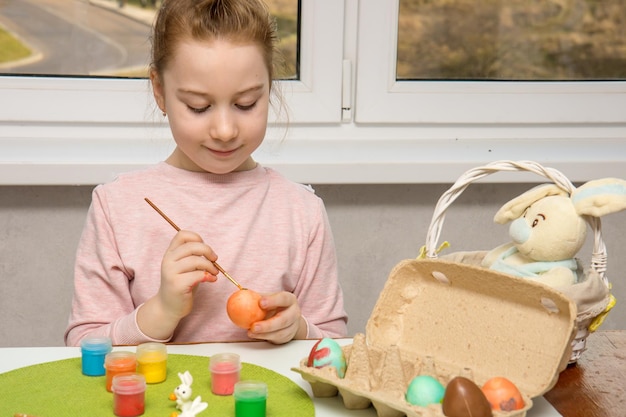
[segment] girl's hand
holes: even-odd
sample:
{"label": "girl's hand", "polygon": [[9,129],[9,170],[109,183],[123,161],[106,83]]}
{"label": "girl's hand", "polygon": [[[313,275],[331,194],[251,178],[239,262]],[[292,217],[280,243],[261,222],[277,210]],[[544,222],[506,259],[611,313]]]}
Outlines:
{"label": "girl's hand", "polygon": [[273,294],[263,296],[260,301],[260,307],[267,311],[266,319],[253,324],[252,328],[248,332],[248,336],[252,338],[265,340],[277,344],[282,344],[290,341],[295,338],[302,339],[306,337],[306,324],[303,317],[295,295],[289,292],[284,291]]}
{"label": "girl's hand", "polygon": [[180,230],[174,237],[164,255],[161,266],[161,284],[157,295],[165,313],[179,320],[188,315],[191,311],[193,304],[193,291],[200,282],[216,282],[216,276],[219,272],[213,263],[218,258],[211,247],[205,244],[200,236],[193,232]]}
{"label": "girl's hand", "polygon": [[199,283],[216,281],[216,276],[219,272],[213,263],[217,258],[211,247],[204,243],[198,234],[188,231],[180,231],[174,237],[164,255],[161,265],[161,282],[159,290],[155,296],[149,299],[138,309],[136,319],[140,330],[148,337],[159,340],[166,340],[172,335],[180,320],[191,312],[193,305],[193,296],[194,290]]}

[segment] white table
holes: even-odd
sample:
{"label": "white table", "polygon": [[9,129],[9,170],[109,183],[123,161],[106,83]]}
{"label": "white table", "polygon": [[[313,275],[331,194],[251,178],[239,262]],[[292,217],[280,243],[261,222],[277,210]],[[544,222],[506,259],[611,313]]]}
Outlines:
{"label": "white table", "polygon": [[[291,370],[292,367],[297,367],[301,359],[307,356],[316,340],[305,340],[303,341],[293,341],[284,345],[274,345],[264,342],[228,343],[195,344],[187,345],[168,345],[168,353],[207,356],[222,352],[231,352],[239,354],[242,361],[265,367],[288,377],[306,390],[313,399],[317,417],[351,416],[368,417],[376,417],[376,412],[373,407],[363,410],[346,410],[340,397],[324,398],[314,398],[310,386],[298,373]],[[35,364],[76,357],[80,357],[80,349],[72,347],[24,347],[20,348],[0,348],[0,373]],[[542,397],[533,399],[534,405],[527,413],[527,417],[557,417],[561,415]],[[351,343],[351,339],[341,339],[337,341],[343,345]],[[128,347],[114,348],[114,350],[128,350]]]}

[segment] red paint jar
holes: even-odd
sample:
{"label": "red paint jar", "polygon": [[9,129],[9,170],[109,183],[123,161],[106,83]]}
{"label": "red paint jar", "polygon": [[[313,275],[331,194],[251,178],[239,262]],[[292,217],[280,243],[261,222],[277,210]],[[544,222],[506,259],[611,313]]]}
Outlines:
{"label": "red paint jar", "polygon": [[145,410],[145,395],[146,385],[145,378],[142,374],[134,373],[128,373],[126,374],[118,374],[114,376],[112,381],[113,403],[114,414],[119,417],[134,417],[142,415]]}
{"label": "red paint jar", "polygon": [[235,383],[239,382],[239,376],[241,367],[239,355],[232,353],[222,353],[211,356],[209,368],[211,375],[211,390],[214,395],[229,395],[233,394]]}
{"label": "red paint jar", "polygon": [[115,351],[106,355],[105,359],[106,379],[106,388],[108,391],[112,391],[112,380],[116,375],[124,373],[132,373],[136,372],[137,364],[135,353],[124,351]]}

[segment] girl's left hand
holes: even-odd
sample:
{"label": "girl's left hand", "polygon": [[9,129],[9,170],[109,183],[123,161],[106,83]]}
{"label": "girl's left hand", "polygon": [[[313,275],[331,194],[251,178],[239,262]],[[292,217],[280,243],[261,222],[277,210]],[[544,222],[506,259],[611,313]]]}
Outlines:
{"label": "girl's left hand", "polygon": [[295,338],[306,338],[306,324],[303,317],[295,295],[289,292],[284,291],[268,295],[264,295],[259,302],[261,307],[268,313],[264,320],[254,323],[252,327],[248,332],[248,336],[252,338],[264,340],[277,344],[283,344],[288,342]]}

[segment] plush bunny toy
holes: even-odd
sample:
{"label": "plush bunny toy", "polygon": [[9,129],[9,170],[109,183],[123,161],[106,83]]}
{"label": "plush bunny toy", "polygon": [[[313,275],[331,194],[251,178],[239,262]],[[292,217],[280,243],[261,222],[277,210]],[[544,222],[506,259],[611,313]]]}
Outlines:
{"label": "plush bunny toy", "polygon": [[533,279],[556,288],[569,286],[578,282],[582,277],[582,268],[575,256],[584,244],[587,232],[586,216],[600,217],[606,214],[620,211],[626,208],[626,180],[608,178],[589,182],[574,190],[571,195],[554,184],[541,185],[530,190],[508,202],[496,213],[494,219],[496,223],[502,224],[512,221],[508,233],[513,241],[489,251],[482,262],[482,266],[517,276]]}

